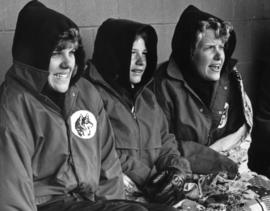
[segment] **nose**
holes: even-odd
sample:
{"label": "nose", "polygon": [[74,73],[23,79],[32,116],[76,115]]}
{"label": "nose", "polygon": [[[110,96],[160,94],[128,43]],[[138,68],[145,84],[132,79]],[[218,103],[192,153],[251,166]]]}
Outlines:
{"label": "nose", "polygon": [[136,54],[136,65],[141,65],[139,66],[144,65],[145,60],[144,56],[140,54]]}
{"label": "nose", "polygon": [[62,69],[67,69],[71,67],[71,58],[67,55],[63,55],[62,60],[60,66]]}
{"label": "nose", "polygon": [[220,60],[221,59],[222,51],[221,53],[222,49],[221,51],[220,49],[216,48],[214,58],[216,60]]}

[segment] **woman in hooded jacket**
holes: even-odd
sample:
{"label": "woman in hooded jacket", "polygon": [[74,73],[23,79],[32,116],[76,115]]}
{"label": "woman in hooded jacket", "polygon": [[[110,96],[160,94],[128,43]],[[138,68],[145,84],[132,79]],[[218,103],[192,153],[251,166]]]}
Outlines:
{"label": "woman in hooded jacket", "polygon": [[121,167],[114,145],[113,133],[100,96],[92,84],[80,76],[84,68],[84,54],[78,28],[75,23],[65,16],[53,10],[48,8],[38,1],[29,1],[20,12],[17,22],[12,50],[13,58],[13,65],[7,72],[5,80],[0,89],[0,210],[7,211],[19,210],[24,211],[61,211],[65,210],[76,211],[147,211],[144,207],[136,203],[119,200],[124,198],[124,190]]}
{"label": "woman in hooded jacket", "polygon": [[221,170],[225,170],[233,177],[237,171],[237,167],[235,163],[220,154],[227,152],[245,140],[251,129],[252,125],[252,109],[248,98],[244,90],[242,80],[240,74],[236,68],[236,60],[231,58],[233,52],[236,44],[236,35],[231,25],[212,15],[202,11],[191,5],[184,10],[176,26],[172,41],[172,52],[169,61],[160,65],[154,80],[153,89],[160,104],[168,120],[170,131],[175,134],[177,139],[180,143],[179,148],[191,163],[192,172],[206,174],[216,172]]}
{"label": "woman in hooded jacket", "polygon": [[148,201],[152,202],[165,203],[171,206],[183,197],[183,186],[186,176],[190,171],[189,163],[179,153],[174,135],[170,134],[168,130],[167,120],[158,104],[156,99],[152,91],[147,86],[150,82],[156,66],[157,60],[157,36],[153,27],[149,25],[128,20],[116,19],[108,19],[99,27],[96,38],[94,47],[93,60],[89,61],[86,76],[96,87],[99,91],[103,101],[116,137],[116,149],[118,153],[123,171],[127,177],[135,183],[144,194]]}

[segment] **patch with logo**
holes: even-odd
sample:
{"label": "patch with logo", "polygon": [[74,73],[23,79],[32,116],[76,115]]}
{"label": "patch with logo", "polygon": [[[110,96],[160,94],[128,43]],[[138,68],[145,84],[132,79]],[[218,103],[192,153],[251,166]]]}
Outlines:
{"label": "patch with logo", "polygon": [[94,115],[90,112],[86,110],[79,110],[72,114],[71,119],[71,129],[73,133],[74,134],[78,137],[83,139],[87,139],[91,138],[95,135],[97,127],[97,121]]}
{"label": "patch with logo", "polygon": [[229,104],[226,102],[224,106],[224,110],[222,112],[221,119],[218,126],[219,129],[223,128],[226,124],[228,119]]}

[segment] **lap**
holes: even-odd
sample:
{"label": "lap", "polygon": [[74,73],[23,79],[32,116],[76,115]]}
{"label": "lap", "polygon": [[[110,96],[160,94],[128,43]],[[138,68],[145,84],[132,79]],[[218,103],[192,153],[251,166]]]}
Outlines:
{"label": "lap", "polygon": [[47,205],[39,207],[37,211],[147,211],[147,209],[140,204],[130,203],[128,201],[122,200],[112,200],[95,202],[87,201],[78,201],[75,199],[66,199],[68,200],[63,200],[51,203]]}
{"label": "lap", "polygon": [[67,200],[63,200],[52,203],[38,208],[38,211],[176,211],[176,209],[165,205],[155,204],[142,203],[133,201],[123,200],[111,200],[95,202],[87,201],[78,201],[75,199],[65,199]]}

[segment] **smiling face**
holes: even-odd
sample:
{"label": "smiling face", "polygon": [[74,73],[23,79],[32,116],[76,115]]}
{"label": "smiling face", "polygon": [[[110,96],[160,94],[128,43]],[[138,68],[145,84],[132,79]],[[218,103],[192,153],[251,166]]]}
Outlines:
{"label": "smiling face", "polygon": [[215,31],[212,29],[206,29],[204,33],[200,33],[198,36],[198,40],[194,51],[191,58],[192,64],[195,69],[195,70],[199,76],[208,81],[218,81],[220,78],[221,71],[224,63],[225,58],[224,47],[224,41],[220,38],[216,38]]}
{"label": "smiling face", "polygon": [[145,70],[147,65],[147,58],[146,60],[147,51],[144,39],[140,36],[138,36],[135,40],[132,47],[131,57],[130,68],[130,73],[129,75],[131,86],[134,87],[134,84],[140,83]]}
{"label": "smiling face", "polygon": [[73,42],[67,41],[64,48],[56,48],[53,52],[50,60],[48,81],[50,86],[56,91],[61,93],[65,93],[68,90],[70,82],[71,79],[76,65],[75,58],[75,52],[77,48],[78,44]]}

